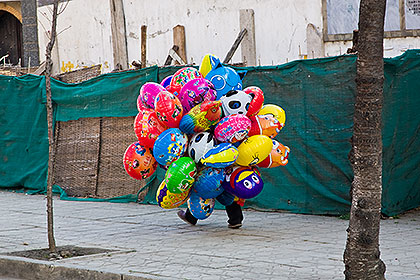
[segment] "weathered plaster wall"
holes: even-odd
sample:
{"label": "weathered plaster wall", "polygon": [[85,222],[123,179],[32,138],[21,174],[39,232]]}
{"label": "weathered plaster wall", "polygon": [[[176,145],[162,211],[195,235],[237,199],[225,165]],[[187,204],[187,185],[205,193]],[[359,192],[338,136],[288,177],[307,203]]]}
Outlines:
{"label": "weathered plaster wall", "polygon": [[[256,65],[275,65],[298,59],[344,54],[351,45],[351,41],[322,43],[322,0],[229,0],[202,0],[198,1],[176,0],[159,0],[155,1],[139,0],[124,0],[124,10],[126,21],[126,33],[129,63],[140,60],[140,27],[147,24],[147,65],[163,64],[173,43],[172,28],[179,24],[185,26],[186,40],[186,50],[188,63],[199,64],[206,53],[214,53],[223,60],[240,31],[239,9],[253,9],[255,13]],[[108,0],[72,0],[58,19],[58,49],[55,49],[54,59],[56,60],[55,71],[62,72],[99,63],[103,65],[103,72],[112,71],[113,57],[111,34],[111,14]],[[416,38],[385,39],[385,56],[390,57],[399,55],[408,48],[420,48],[420,40]],[[51,23],[45,18],[50,17],[51,5],[38,8],[39,34],[41,61],[43,60],[47,40],[46,31],[50,29]],[[239,47],[231,62],[241,62],[241,51]]]}

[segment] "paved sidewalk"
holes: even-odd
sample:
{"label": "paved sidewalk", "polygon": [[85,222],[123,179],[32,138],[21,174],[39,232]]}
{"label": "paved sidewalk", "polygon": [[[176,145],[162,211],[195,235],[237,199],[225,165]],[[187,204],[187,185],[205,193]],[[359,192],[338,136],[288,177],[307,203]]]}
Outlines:
{"label": "paved sidewalk", "polygon": [[[164,210],[156,206],[112,203],[64,201],[54,198],[55,235],[57,246],[70,245],[116,249],[115,253],[75,257],[52,262],[32,261],[28,259],[8,256],[0,256],[0,260],[7,261],[12,265],[3,269],[20,269],[12,264],[22,261],[36,265],[46,265],[49,269],[60,268],[72,271],[85,270],[100,271],[104,277],[91,279],[271,279],[344,279],[342,256],[345,248],[347,221],[333,217],[250,211],[244,211],[244,226],[238,230],[227,229],[225,211],[215,211],[209,219],[199,222],[197,226],[188,226],[176,216],[177,209]],[[38,195],[33,196],[0,191],[0,254],[7,252],[43,248],[47,248],[46,219],[46,201],[44,196]],[[387,280],[401,279],[408,280],[420,279],[420,210],[402,215],[397,219],[382,220],[380,237],[382,258],[387,266]],[[0,275],[8,275],[12,278],[10,271],[0,271]],[[112,278],[115,274],[120,278]]]}

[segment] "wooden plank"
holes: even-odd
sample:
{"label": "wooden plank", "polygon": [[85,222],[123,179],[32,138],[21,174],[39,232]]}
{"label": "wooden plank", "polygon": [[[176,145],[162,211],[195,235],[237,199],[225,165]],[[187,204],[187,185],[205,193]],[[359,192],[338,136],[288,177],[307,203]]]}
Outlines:
{"label": "wooden plank", "polygon": [[146,46],[147,34],[147,27],[146,25],[142,25],[141,28],[141,68],[145,68],[146,66],[146,60],[147,62],[146,53]]}
{"label": "wooden plank", "polygon": [[241,45],[242,61],[248,66],[256,66],[256,51],[255,32],[255,28],[254,9],[240,9],[240,29],[246,29],[247,31]]}
{"label": "wooden plank", "polygon": [[[178,51],[176,51],[183,61],[187,63],[186,47],[185,32],[185,27],[181,25],[178,25],[173,28],[173,44],[179,47]],[[175,63],[178,64],[180,63]]]}
{"label": "wooden plank", "polygon": [[243,39],[247,33],[247,28],[246,30],[245,28],[241,30],[236,39],[234,43],[223,61],[223,63],[229,63],[240,44]]}
{"label": "wooden plank", "polygon": [[123,4],[123,0],[110,0],[111,18],[111,31],[113,50],[114,66],[114,70],[121,70],[128,69],[128,57],[126,37],[125,17],[124,13]]}

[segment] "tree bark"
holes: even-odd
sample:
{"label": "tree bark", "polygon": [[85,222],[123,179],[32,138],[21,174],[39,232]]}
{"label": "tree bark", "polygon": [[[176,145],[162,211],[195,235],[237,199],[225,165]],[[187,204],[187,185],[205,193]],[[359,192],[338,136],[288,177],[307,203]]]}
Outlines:
{"label": "tree bark", "polygon": [[346,279],[367,279],[371,280],[384,279],[385,265],[380,258],[379,241],[382,183],[382,146],[381,129],[382,123],[381,118],[383,98],[383,82],[384,78],[383,61],[383,35],[386,0],[361,0],[360,4],[357,73],[356,79],[357,89],[355,108],[351,158],[354,175],[351,192],[352,202],[346,247],[344,254],[345,272]]}
{"label": "tree bark", "polygon": [[53,201],[52,196],[53,174],[54,170],[55,150],[55,145],[53,127],[53,111],[51,87],[51,79],[52,63],[51,53],[55,42],[56,34],[56,27],[58,11],[58,0],[54,0],[53,9],[53,16],[51,32],[51,37],[46,49],[46,68],[45,72],[46,86],[46,97],[47,101],[46,105],[47,113],[48,133],[49,145],[49,159],[48,163],[47,184],[47,225],[48,239],[49,249],[51,253],[56,253],[56,246],[54,234],[53,217]]}

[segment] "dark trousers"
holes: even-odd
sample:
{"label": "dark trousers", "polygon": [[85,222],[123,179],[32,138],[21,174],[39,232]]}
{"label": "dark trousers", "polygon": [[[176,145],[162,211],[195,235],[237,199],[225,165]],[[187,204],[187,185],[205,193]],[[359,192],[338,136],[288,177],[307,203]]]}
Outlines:
{"label": "dark trousers", "polygon": [[[242,223],[243,217],[241,206],[239,205],[235,202],[232,203],[232,204],[225,207],[226,212],[229,219],[228,218],[228,223],[232,225],[234,225]],[[192,224],[196,224],[198,219],[194,217],[191,213],[187,207],[187,209],[185,215],[186,219]]]}

